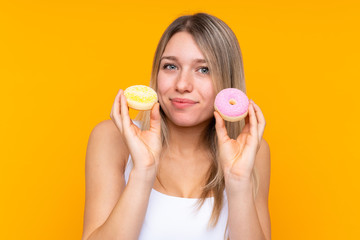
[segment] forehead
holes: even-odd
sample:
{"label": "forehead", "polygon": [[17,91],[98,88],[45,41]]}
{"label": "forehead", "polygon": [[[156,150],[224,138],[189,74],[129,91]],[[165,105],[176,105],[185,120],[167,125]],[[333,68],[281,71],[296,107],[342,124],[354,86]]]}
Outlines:
{"label": "forehead", "polygon": [[186,32],[179,32],[175,34],[174,34],[171,38],[167,44],[163,53],[162,57],[175,57],[179,59],[186,60],[201,59],[205,59],[205,58],[199,47],[190,33]]}

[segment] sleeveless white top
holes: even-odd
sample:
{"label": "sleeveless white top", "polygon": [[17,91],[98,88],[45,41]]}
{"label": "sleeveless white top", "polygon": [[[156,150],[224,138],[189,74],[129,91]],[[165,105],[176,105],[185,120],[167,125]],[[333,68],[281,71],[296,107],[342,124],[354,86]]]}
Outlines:
{"label": "sleeveless white top", "polygon": [[[207,198],[201,208],[197,211],[195,205],[198,199],[192,198],[184,198],[167,195],[152,189],[150,196],[146,214],[138,240],[220,240],[224,239],[224,235],[227,222],[228,211],[226,194],[224,190],[224,205],[217,224],[214,228],[206,228],[212,212],[213,202],[213,197]],[[125,172],[125,181],[128,182],[130,172],[133,166],[133,165],[130,155]]]}

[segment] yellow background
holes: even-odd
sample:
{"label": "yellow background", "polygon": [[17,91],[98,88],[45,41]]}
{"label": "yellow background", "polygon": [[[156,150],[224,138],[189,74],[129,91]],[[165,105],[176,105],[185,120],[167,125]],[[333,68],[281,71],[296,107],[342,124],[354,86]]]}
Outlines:
{"label": "yellow background", "polygon": [[19,1],[0,1],[0,96],[1,112],[0,125],[1,139],[0,160],[0,239],[81,239],[85,188],[85,153],[89,135],[93,127],[102,120],[108,119],[115,96],[119,89],[135,84],[148,84],[154,51],[161,34],[172,20],[183,14],[204,11],[218,16],[234,30],[239,40],[243,55],[248,95],[261,107],[267,122],[264,137],[270,145],[272,166],[269,204],[271,217],[273,239],[293,240],[316,239],[360,239],[359,159],[359,68],[359,38],[360,8],[355,1],[229,1],[128,1]]}

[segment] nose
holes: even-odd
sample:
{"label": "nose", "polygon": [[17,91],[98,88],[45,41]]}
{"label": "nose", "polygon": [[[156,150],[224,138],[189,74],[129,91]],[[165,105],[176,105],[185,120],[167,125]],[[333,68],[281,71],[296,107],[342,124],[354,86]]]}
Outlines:
{"label": "nose", "polygon": [[187,92],[191,92],[193,89],[193,77],[190,71],[184,69],[182,70],[181,70],[176,82],[176,90],[181,93]]}

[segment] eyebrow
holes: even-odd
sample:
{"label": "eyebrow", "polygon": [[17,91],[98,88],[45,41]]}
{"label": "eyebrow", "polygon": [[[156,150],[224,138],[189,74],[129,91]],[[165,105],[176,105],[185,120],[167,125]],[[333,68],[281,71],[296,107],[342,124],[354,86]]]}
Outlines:
{"label": "eyebrow", "polygon": [[[162,58],[161,56],[160,62],[164,59],[172,60],[174,61],[178,61],[178,59],[174,56],[163,56]],[[204,59],[199,58],[192,60],[197,63],[206,63],[208,62]]]}

